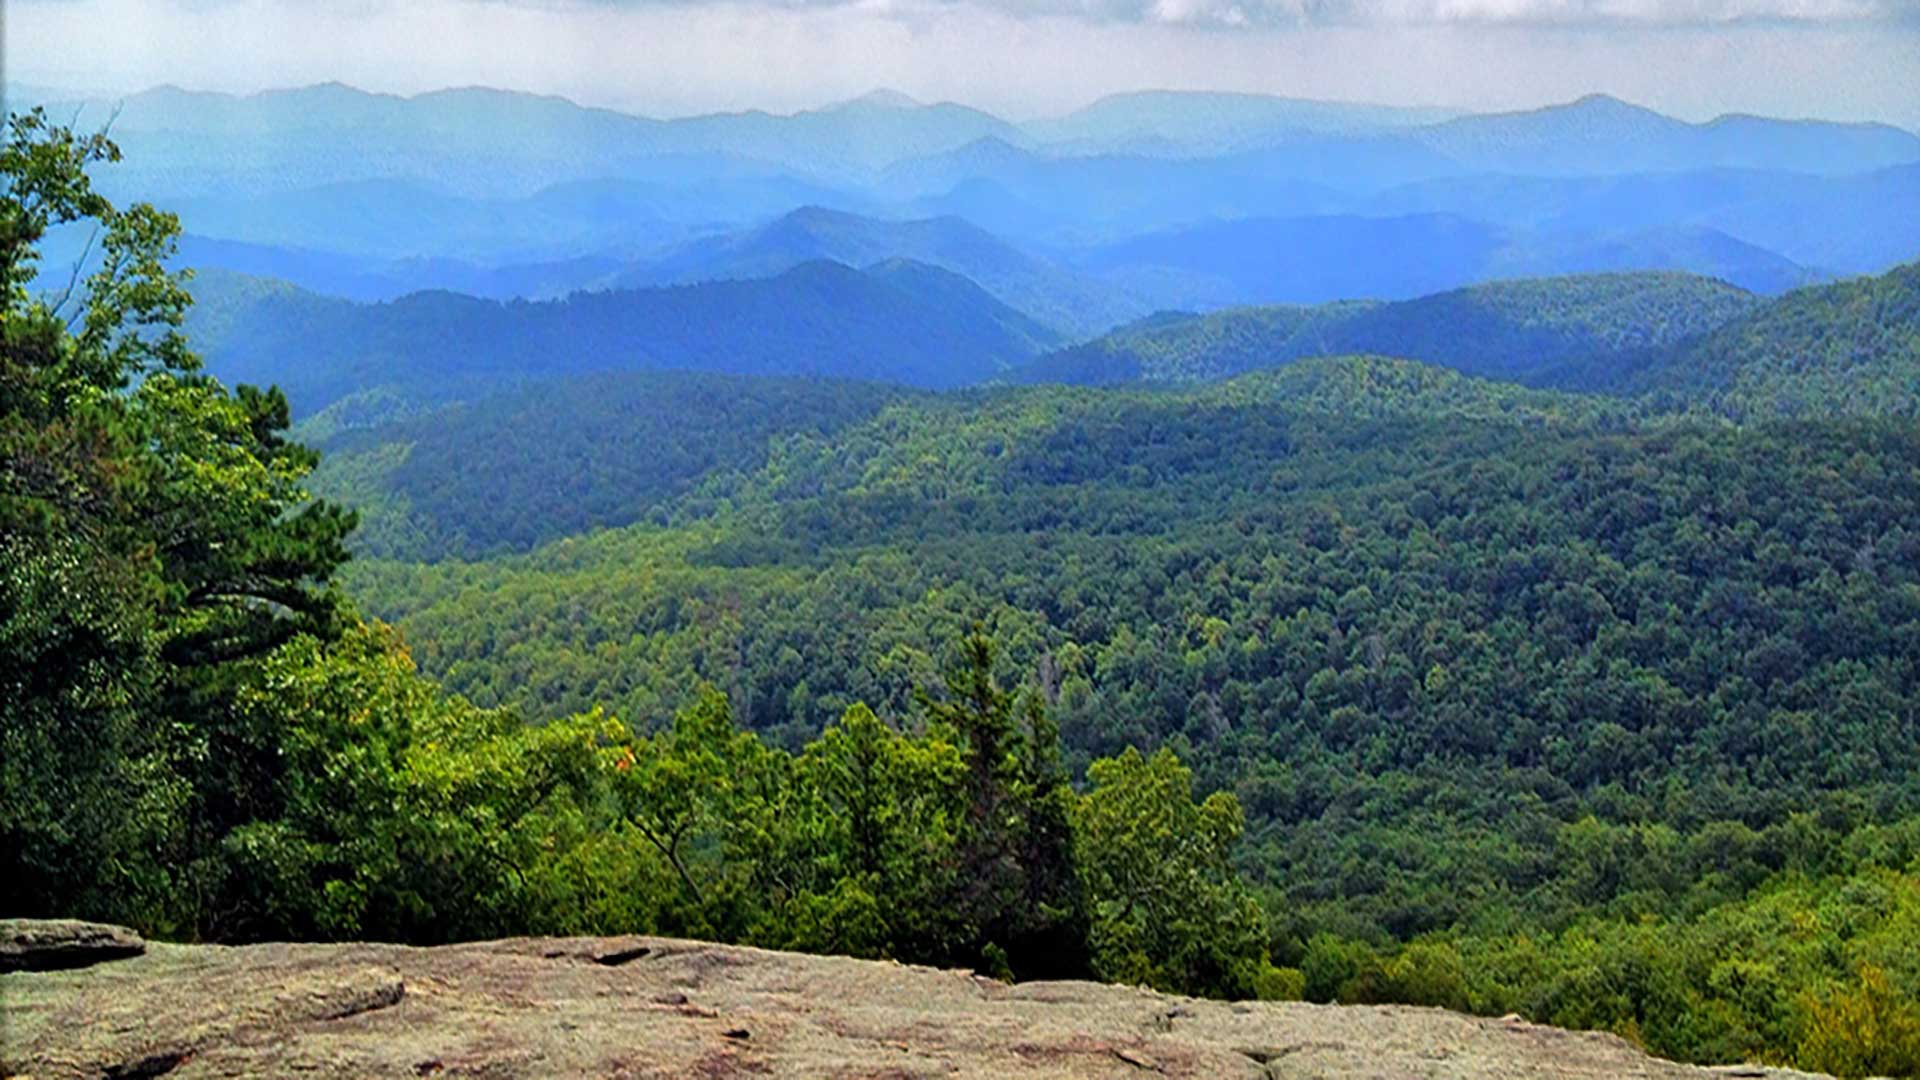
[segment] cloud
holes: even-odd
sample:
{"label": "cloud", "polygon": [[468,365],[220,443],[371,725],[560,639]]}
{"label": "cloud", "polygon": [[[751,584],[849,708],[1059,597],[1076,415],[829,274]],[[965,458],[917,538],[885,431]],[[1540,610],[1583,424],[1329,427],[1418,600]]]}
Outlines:
{"label": "cloud", "polygon": [[[979,8],[1018,18],[1078,18],[1094,23],[1129,23],[1257,28],[1380,28],[1464,25],[1557,28],[1704,28],[1762,24],[1809,26],[1872,23],[1920,27],[1920,0],[459,0],[467,7],[565,17],[651,9],[772,11],[799,13],[854,9],[875,16],[917,20],[955,9]],[[147,9],[244,18],[273,7],[307,7],[338,17],[369,19],[395,15],[418,0],[144,0]],[[88,6],[88,0],[13,0],[20,6]]]}
{"label": "cloud", "polygon": [[1694,27],[1748,23],[1814,23],[1891,21],[1910,17],[1913,6],[1900,0],[1119,0],[1117,15],[1177,22],[1212,21],[1227,25],[1370,26],[1423,26],[1457,24],[1614,28],[1623,27]]}
{"label": "cloud", "polygon": [[[1773,24],[1897,23],[1920,24],[1920,5],[1913,0],[744,0],[773,8],[797,11],[852,6],[905,18],[946,7],[977,5],[1018,17],[1071,17],[1090,21],[1256,28],[1407,27],[1451,25],[1505,25],[1556,28],[1662,28]],[[626,8],[657,6],[709,7],[736,5],[743,0],[502,0],[509,4]]]}

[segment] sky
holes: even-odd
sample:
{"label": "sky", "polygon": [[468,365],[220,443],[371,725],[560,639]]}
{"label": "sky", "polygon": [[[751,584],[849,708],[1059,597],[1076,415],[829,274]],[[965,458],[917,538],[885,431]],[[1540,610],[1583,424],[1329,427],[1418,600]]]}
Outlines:
{"label": "sky", "polygon": [[749,108],[791,112],[889,86],[924,100],[958,100],[1016,119],[1067,111],[1109,92],[1155,88],[1254,91],[1300,97],[1487,110],[1532,107],[1602,91],[1696,121],[1726,112],[1891,122],[1920,131],[1920,0],[723,0],[0,0],[7,80],[41,86],[126,93],[158,84],[240,92],[337,80],[370,90],[403,93],[474,84],[526,90],[657,116]]}

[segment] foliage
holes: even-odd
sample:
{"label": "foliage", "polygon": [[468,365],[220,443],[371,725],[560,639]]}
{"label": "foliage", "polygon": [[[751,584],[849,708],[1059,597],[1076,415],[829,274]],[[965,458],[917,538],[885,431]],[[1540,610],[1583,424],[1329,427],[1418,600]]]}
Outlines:
{"label": "foliage", "polygon": [[[999,643],[998,677],[1032,682],[1060,727],[1070,777],[1128,748],[1172,747],[1194,771],[1199,792],[1232,791],[1247,817],[1235,864],[1266,903],[1271,968],[1227,977],[1236,991],[1471,1006],[1624,1031],[1667,1054],[1712,1060],[1796,1053],[1801,998],[1854,973],[1843,965],[1794,964],[1778,976],[1786,1006],[1755,1020],[1708,983],[1728,939],[1676,945],[1702,911],[1744,903],[1787,875],[1852,875],[1840,855],[1855,830],[1915,814],[1913,709],[1920,446],[1900,423],[1852,421],[1756,426],[1646,416],[1609,401],[1492,384],[1406,361],[1321,359],[1180,392],[1039,388],[895,402],[838,432],[779,441],[759,471],[725,480],[726,503],[681,499],[682,517],[565,540],[513,558],[470,564],[363,563],[350,578],[360,597],[405,625],[426,667],[477,699],[559,716],[600,701],[624,716],[677,709],[704,678],[723,688],[740,723],[795,748],[856,701],[899,716],[938,678],[941,650],[979,620]],[[1089,897],[1091,959],[1121,978],[1147,971]],[[1563,982],[1537,955],[1544,941],[1567,956],[1598,948],[1660,977],[1607,968]],[[1597,946],[1570,931],[1583,917],[1615,929]],[[1617,982],[1623,996],[1583,1011],[1574,1004]]]}
{"label": "foliage", "polygon": [[1088,768],[1089,792],[1077,804],[1074,822],[1078,859],[1089,894],[1096,897],[1090,936],[1094,971],[1106,980],[1149,985],[1218,985],[1244,997],[1260,996],[1262,977],[1272,966],[1264,959],[1266,918],[1232,866],[1231,856],[1242,830],[1241,809],[1232,795],[1217,791],[1196,805],[1191,794],[1192,776],[1165,747],[1147,758],[1130,747],[1115,758],[1098,760]]}
{"label": "foliage", "polygon": [[1525,380],[1576,362],[1590,363],[1683,341],[1714,329],[1752,311],[1760,302],[1748,292],[1715,280],[1686,274],[1650,272],[1589,275],[1496,282],[1390,303],[1343,301],[1323,305],[1239,308],[1182,318],[1157,318],[1039,358],[1016,371],[1018,381],[1099,384],[1139,381],[1176,383],[1215,380],[1312,356],[1372,353],[1425,361],[1484,377]]}
{"label": "foliage", "polygon": [[1636,358],[1614,381],[1576,378],[1578,384],[1645,392],[1657,402],[1712,409],[1741,419],[1811,418],[1838,415],[1879,415],[1912,418],[1920,409],[1920,263],[1910,263],[1879,275],[1797,290],[1693,342]]}
{"label": "foliage", "polygon": [[[1706,1061],[1769,1061],[1848,1076],[1912,1074],[1920,983],[1910,944],[1920,918],[1920,877],[1886,867],[1870,856],[1865,862],[1813,876],[1789,872],[1728,901],[1681,904],[1666,916],[1590,910],[1561,929],[1487,930],[1432,935],[1404,945],[1383,947],[1322,932],[1307,942],[1300,959],[1307,994],[1314,999],[1435,1005],[1494,1014],[1516,1012],[1553,1025],[1612,1030],[1663,1056]],[[1836,849],[1860,847],[1870,829],[1833,842]]]}
{"label": "foliage", "polygon": [[1804,1067],[1844,1076],[1906,1076],[1920,1074],[1920,1008],[1909,995],[1902,995],[1893,989],[1885,972],[1877,967],[1862,965],[1857,988],[1840,988],[1814,1003],[1796,1060]]}
{"label": "foliage", "polygon": [[603,751],[620,815],[677,881],[653,928],[772,946],[955,964],[1017,976],[1097,974],[1191,993],[1250,994],[1267,984],[1265,915],[1233,872],[1230,854],[1238,838],[1238,805],[1222,792],[1195,806],[1187,772],[1165,751],[1147,766],[1137,754],[1095,764],[1095,789],[1077,796],[1042,764],[1053,756],[1044,710],[1026,694],[1024,731],[1015,733],[1012,697],[991,683],[991,647],[978,635],[963,639],[949,685],[966,692],[947,702],[929,700],[922,734],[897,732],[858,704],[796,754],[779,751],[732,724],[725,697],[706,689],[660,733],[617,740]]}
{"label": "foliage", "polygon": [[256,756],[278,759],[271,789],[257,793],[258,816],[221,839],[222,876],[202,932],[220,939],[359,938],[431,942],[517,933],[536,921],[544,902],[528,872],[576,831],[597,794],[600,726],[592,716],[533,727],[504,712],[483,713],[418,676],[395,635],[384,627],[358,627],[331,644],[304,637],[273,653],[237,698],[229,736],[246,740]]}
{"label": "foliage", "polygon": [[662,516],[673,501],[701,487],[699,507],[725,498],[729,477],[752,472],[765,462],[777,440],[807,435],[826,436],[872,415],[907,392],[880,384],[676,373],[622,373],[543,382],[381,425],[376,431],[339,433],[322,443],[328,458],[312,479],[317,492],[354,501],[364,516],[353,547],[365,555],[429,560],[450,555],[473,557],[529,548],[543,541]]}
{"label": "foliage", "polygon": [[[183,916],[194,861],[230,822],[227,807],[191,794],[202,770],[224,768],[218,734],[198,719],[231,698],[237,672],[298,634],[337,632],[337,598],[323,584],[342,559],[352,514],[306,497],[299,484],[316,455],[282,438],[288,403],[277,391],[227,390],[202,374],[178,329],[190,300],[183,277],[164,268],[179,225],[146,204],[118,210],[91,188],[88,167],[117,160],[118,150],[104,136],[78,137],[35,112],[12,117],[0,162],[0,282],[5,288],[0,356],[0,531],[8,568],[0,581],[0,661],[6,782],[0,805],[5,907],[56,912],[77,904],[165,924]],[[26,289],[48,228],[90,224],[99,242],[98,267],[59,298],[35,299]]]}

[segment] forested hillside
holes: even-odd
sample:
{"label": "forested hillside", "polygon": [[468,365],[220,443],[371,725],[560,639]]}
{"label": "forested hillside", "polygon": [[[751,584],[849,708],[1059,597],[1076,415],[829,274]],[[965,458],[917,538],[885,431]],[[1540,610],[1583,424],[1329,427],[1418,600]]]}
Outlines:
{"label": "forested hillside", "polygon": [[1159,316],[1087,343],[1052,352],[1013,372],[1013,381],[1091,384],[1206,381],[1309,356],[1370,353],[1428,361],[1484,377],[1524,381],[1576,362],[1587,363],[1675,343],[1710,331],[1756,309],[1762,301],[1745,291],[1714,280],[1682,274],[1636,273],[1497,282],[1395,303],[1346,302],[1320,306],[1233,309],[1202,316]]}
{"label": "forested hillside", "polygon": [[1705,404],[1732,415],[1755,420],[1847,414],[1913,416],[1920,411],[1920,263],[1910,263],[1882,275],[1796,291],[1694,342],[1645,354],[1610,379],[1590,380],[1584,373],[1570,372],[1562,381],[1629,392],[1650,392],[1659,402]]}
{"label": "forested hillside", "polygon": [[[1894,944],[1912,918],[1913,879],[1894,876],[1914,855],[1915,758],[1920,446],[1906,425],[1636,428],[1590,401],[1517,391],[1402,362],[1310,361],[1181,396],[1050,390],[887,406],[872,422],[783,443],[756,481],[728,484],[731,512],[564,541],[521,559],[431,567],[369,561],[351,568],[351,590],[403,626],[423,667],[475,699],[560,715],[597,701],[626,716],[664,716],[709,678],[727,692],[738,720],[794,746],[855,700],[892,714],[908,708],[952,634],[979,618],[1008,646],[1007,677],[1034,679],[1062,733],[1071,770],[1128,746],[1173,745],[1208,786],[1236,792],[1250,819],[1240,867],[1266,890],[1277,958],[1304,971],[1308,994],[1352,1000],[1424,1000],[1634,1030],[1663,1054],[1734,1058],[1792,1042],[1801,990],[1870,962],[1910,993],[1916,973]],[[1775,926],[1816,905],[1881,904],[1898,905],[1819,948],[1793,946],[1738,991],[1717,972],[1725,949],[1768,955],[1790,943]]]}
{"label": "forested hillside", "polygon": [[[1499,745],[1550,715],[1558,680],[1648,676],[1676,700],[1622,726],[1669,754],[1668,738],[1644,729],[1690,695],[1726,694],[1720,670],[1748,671],[1758,702],[1793,702],[1792,686],[1844,646],[1898,698],[1910,690],[1902,663],[1886,669],[1908,630],[1905,534],[1913,526],[1911,440],[1901,426],[1741,430],[1685,424],[1636,429],[1591,400],[1516,390],[1398,361],[1314,361],[1177,397],[1048,390],[894,405],[837,433],[784,440],[759,475],[728,484],[730,511],[669,528],[645,527],[572,541],[497,564],[413,570],[375,562],[354,568],[356,588],[411,627],[421,660],[482,700],[547,700],[569,709],[604,700],[643,712],[675,662],[740,647],[753,725],[807,731],[844,696],[900,704],[909,692],[866,666],[898,645],[935,650],[938,621],[984,604],[1032,654],[1076,645],[1095,657],[1129,639],[1143,657],[1202,659],[1215,647],[1225,668],[1148,667],[1085,703],[1107,719],[1083,732],[1097,740],[1159,741],[1205,721],[1215,696],[1229,728],[1275,720],[1315,699],[1306,686],[1325,667],[1326,710],[1360,692],[1364,715],[1401,735],[1395,754],[1424,758],[1419,713],[1380,719],[1389,666],[1422,683],[1442,651],[1474,677],[1445,676]],[[502,645],[499,627],[532,624],[543,594],[558,600],[590,588],[619,606],[552,639]],[[1767,596],[1767,623],[1715,625],[1742,588]],[[1757,679],[1747,650],[1769,640],[1793,661]],[[694,596],[725,598],[735,617],[714,623],[684,607]],[[812,659],[783,678],[751,659],[787,654],[781,643]],[[613,590],[588,583],[604,575],[643,575],[653,586]],[[679,623],[642,615],[651,592],[681,611]],[[1572,711],[1575,745],[1594,734],[1589,707]],[[624,641],[606,633],[632,624],[661,630]],[[1842,617],[1882,627],[1867,634],[1826,624]],[[1650,648],[1666,638],[1689,641],[1690,656]],[[1513,764],[1535,761],[1541,745],[1521,740]],[[1465,638],[1441,650],[1445,624],[1458,620]],[[750,617],[737,607],[759,593],[770,607]],[[1842,587],[1858,591],[1847,604],[1815,597]],[[1422,577],[1419,551],[1448,552]],[[1686,724],[1685,740],[1711,737],[1711,725]],[[1632,758],[1595,759],[1608,777]],[[1014,542],[1045,523],[1047,543]],[[1270,654],[1278,625],[1290,644]]]}
{"label": "forested hillside", "polygon": [[231,382],[270,382],[282,386],[304,416],[357,393],[381,387],[427,401],[461,398],[528,378],[607,371],[675,369],[741,374],[836,376],[943,388],[979,382],[1059,341],[1053,333],[950,272],[895,261],[862,272],[836,263],[814,261],[771,278],[663,288],[576,294],[562,301],[498,303],[447,293],[418,293],[390,303],[363,305],[272,287],[248,286],[243,297],[215,299],[213,318],[190,326],[213,374]]}
{"label": "forested hillside", "polygon": [[[458,403],[386,424],[355,427],[319,443],[327,454],[312,483],[319,494],[349,499],[362,513],[353,546],[366,556],[429,559],[450,555],[476,557],[657,515],[697,513],[725,496],[728,483],[763,466],[777,441],[802,435],[825,436],[868,418],[911,392],[879,383],[723,376],[694,373],[614,373],[529,383],[472,402]],[[675,503],[698,486],[701,498]]]}

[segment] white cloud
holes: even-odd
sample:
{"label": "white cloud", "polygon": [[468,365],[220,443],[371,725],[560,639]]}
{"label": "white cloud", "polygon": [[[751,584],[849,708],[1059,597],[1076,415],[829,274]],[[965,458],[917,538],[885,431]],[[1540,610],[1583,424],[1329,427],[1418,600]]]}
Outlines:
{"label": "white cloud", "polygon": [[[1612,27],[1616,26],[1681,27],[1759,23],[1920,22],[1920,6],[1913,0],[978,0],[981,4],[1019,16],[1076,16],[1096,20],[1244,26],[1266,25],[1304,27],[1363,26],[1383,27],[1455,24]],[[880,7],[895,13],[959,4],[968,0],[763,0],[767,5],[789,9],[824,8],[845,5]],[[663,5],[716,7],[716,0],[570,0],[584,6],[631,8]],[[509,3],[555,6],[569,0],[504,0]]]}
{"label": "white cloud", "polygon": [[1385,27],[1460,24],[1565,27],[1702,27],[1752,23],[1829,24],[1840,22],[1896,22],[1916,19],[1914,4],[1900,0],[1091,0],[1063,5],[1059,0],[987,0],[1000,8],[1017,13],[1071,13],[1106,20],[1237,26],[1318,27],[1353,26]]}

